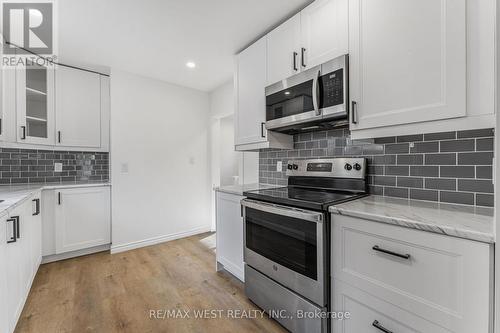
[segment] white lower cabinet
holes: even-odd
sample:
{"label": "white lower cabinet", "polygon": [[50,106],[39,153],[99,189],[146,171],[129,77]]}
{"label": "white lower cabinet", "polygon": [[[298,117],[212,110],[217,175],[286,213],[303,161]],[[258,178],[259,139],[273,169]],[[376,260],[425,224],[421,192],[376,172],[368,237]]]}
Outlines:
{"label": "white lower cabinet", "polygon": [[[0,265],[5,265],[5,269],[0,270],[0,290],[2,290],[2,284],[6,288],[5,297],[2,297],[0,308],[6,306],[6,316],[3,320],[6,324],[5,329],[2,325],[2,320],[0,316],[0,328],[9,332],[13,332],[15,328],[30,290],[33,280],[40,264],[41,256],[41,222],[39,218],[39,211],[33,210],[32,200],[36,199],[34,197],[27,200],[10,212],[9,215],[1,220],[3,236],[1,239],[3,251],[6,259]],[[2,250],[0,250],[0,258],[2,255]],[[36,198],[40,198],[37,194]]]}
{"label": "white lower cabinet", "polygon": [[6,254],[7,250],[7,235],[6,218],[0,218],[0,296],[0,333],[9,333],[8,305],[7,298],[7,286],[6,282],[7,260]]}
{"label": "white lower cabinet", "polygon": [[243,219],[241,215],[241,200],[245,198],[239,195],[219,192],[217,192],[216,201],[216,230],[217,248],[216,257],[218,270],[222,267],[242,281],[244,280],[243,245]]}
{"label": "white lower cabinet", "polygon": [[488,244],[389,225],[341,215],[332,215],[332,290],[333,310],[338,311],[349,311],[352,318],[343,322],[334,321],[333,332],[377,332],[377,325],[394,332],[447,332],[464,333],[468,332],[485,333],[489,332],[492,318],[490,313],[491,297],[490,288],[492,280],[492,247]]}
{"label": "white lower cabinet", "polygon": [[110,187],[89,187],[87,188],[68,188],[56,190],[55,222],[55,249],[57,254],[80,250],[110,243]]}

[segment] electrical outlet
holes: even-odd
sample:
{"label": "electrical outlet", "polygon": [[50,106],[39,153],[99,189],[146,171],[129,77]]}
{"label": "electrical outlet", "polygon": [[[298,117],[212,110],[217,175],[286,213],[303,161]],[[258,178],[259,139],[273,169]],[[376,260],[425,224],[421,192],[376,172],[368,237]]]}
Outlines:
{"label": "electrical outlet", "polygon": [[282,170],[282,161],[277,161],[276,167],[276,171],[279,172],[283,171]]}
{"label": "electrical outlet", "polygon": [[54,163],[54,171],[57,172],[62,172],[62,163]]}

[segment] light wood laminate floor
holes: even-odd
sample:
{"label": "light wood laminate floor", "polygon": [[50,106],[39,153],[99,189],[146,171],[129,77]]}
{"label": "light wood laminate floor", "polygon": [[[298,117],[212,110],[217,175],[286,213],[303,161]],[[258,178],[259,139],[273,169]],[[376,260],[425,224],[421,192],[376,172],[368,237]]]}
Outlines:
{"label": "light wood laminate floor", "polygon": [[244,295],[243,284],[227,273],[215,273],[215,263],[214,234],[207,233],[158,245],[117,254],[101,253],[43,265],[39,269],[29,296],[16,329],[16,333],[32,332],[37,333],[70,332],[135,332],[286,332],[281,326],[266,317],[254,319],[235,319],[227,317],[227,311],[220,319],[195,319],[192,314],[190,319],[158,319],[150,318],[150,310],[192,310],[209,309],[230,310],[234,309],[251,310],[258,309]]}

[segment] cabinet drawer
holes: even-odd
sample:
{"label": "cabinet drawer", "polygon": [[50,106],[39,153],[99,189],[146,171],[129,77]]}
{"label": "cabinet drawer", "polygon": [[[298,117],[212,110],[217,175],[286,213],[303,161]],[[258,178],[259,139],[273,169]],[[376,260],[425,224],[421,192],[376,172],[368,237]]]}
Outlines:
{"label": "cabinet drawer", "polygon": [[489,323],[490,298],[489,294],[490,280],[490,246],[487,244],[450,237],[339,215],[333,215],[332,242],[332,274],[334,278],[348,283],[455,332],[487,332]]}
{"label": "cabinet drawer", "polygon": [[335,287],[335,292],[332,296],[334,304],[334,311],[341,311],[350,313],[348,319],[332,321],[332,332],[339,333],[383,333],[385,328],[386,332],[402,333],[414,333],[418,332],[435,333],[449,333],[450,331],[434,324],[407,311],[405,311],[389,303],[374,297],[360,290],[336,280],[331,282]]}

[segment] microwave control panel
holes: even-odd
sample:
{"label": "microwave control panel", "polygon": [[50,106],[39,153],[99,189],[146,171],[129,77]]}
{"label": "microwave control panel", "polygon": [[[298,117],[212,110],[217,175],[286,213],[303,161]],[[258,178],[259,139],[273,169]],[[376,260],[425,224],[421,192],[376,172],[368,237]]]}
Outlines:
{"label": "microwave control panel", "polygon": [[344,69],[340,69],[326,74],[321,76],[319,81],[322,95],[320,108],[324,108],[345,103],[344,102]]}

